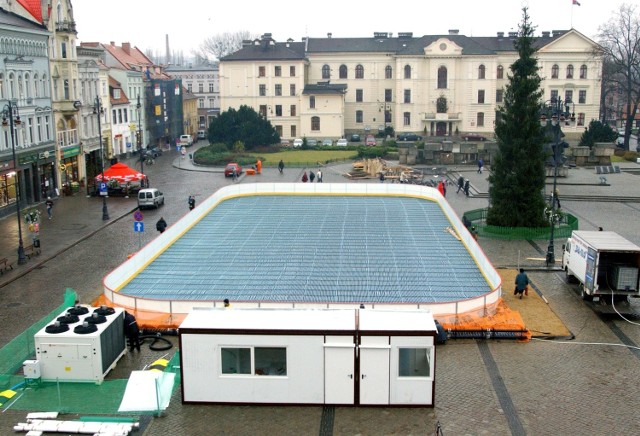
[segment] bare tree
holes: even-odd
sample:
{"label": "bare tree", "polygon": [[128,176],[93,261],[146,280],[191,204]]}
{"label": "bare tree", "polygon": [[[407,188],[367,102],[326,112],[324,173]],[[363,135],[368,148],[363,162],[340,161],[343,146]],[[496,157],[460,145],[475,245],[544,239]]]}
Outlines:
{"label": "bare tree", "polygon": [[218,60],[225,56],[230,54],[242,48],[242,42],[251,38],[251,34],[247,31],[238,31],[232,33],[226,32],[221,34],[217,34],[207,38],[204,41],[200,46],[199,50],[195,54],[197,59],[205,61]]}
{"label": "bare tree", "polygon": [[625,114],[626,122],[624,134],[624,148],[629,150],[629,140],[636,111],[640,102],[640,16],[636,11],[638,6],[629,4],[623,4],[610,20],[605,24],[599,27],[598,41],[603,51],[605,62],[611,64],[610,84],[618,89],[626,107]]}

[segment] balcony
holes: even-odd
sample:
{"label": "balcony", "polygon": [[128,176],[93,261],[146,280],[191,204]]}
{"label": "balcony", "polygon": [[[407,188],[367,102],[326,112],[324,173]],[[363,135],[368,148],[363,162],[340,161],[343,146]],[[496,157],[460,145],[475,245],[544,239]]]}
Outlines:
{"label": "balcony", "polygon": [[55,23],[55,28],[56,32],[58,32],[77,33],[76,29],[76,25],[75,21],[65,20],[60,21]]}
{"label": "balcony", "polygon": [[424,121],[460,121],[460,113],[454,112],[449,113],[424,113]]}

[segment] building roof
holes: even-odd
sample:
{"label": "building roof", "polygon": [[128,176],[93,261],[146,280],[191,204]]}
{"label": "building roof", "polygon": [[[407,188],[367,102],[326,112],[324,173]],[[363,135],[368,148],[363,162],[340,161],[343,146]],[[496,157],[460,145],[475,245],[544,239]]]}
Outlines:
{"label": "building roof", "polygon": [[127,104],[130,102],[120,82],[113,78],[114,77],[109,76],[109,88],[114,89],[120,89],[120,98],[114,98],[114,93],[110,91],[110,101],[112,105]]}
{"label": "building roof", "polygon": [[240,50],[222,58],[221,60],[226,61],[268,60],[273,59],[284,60],[305,60],[305,44],[302,42],[294,42],[288,41],[284,43],[276,43],[270,36],[270,34],[265,34],[261,39],[257,39],[253,41],[245,41],[245,45]]}
{"label": "building roof", "polygon": [[325,82],[319,82],[316,84],[308,84],[304,86],[303,94],[339,94],[341,95],[346,93],[347,88],[347,84],[330,84],[328,80]]}
{"label": "building roof", "polygon": [[17,2],[25,8],[33,17],[38,23],[42,23],[43,19],[42,11],[41,6],[41,0],[17,0]]}
{"label": "building roof", "polygon": [[46,26],[34,22],[22,16],[4,9],[0,7],[0,25],[3,25],[20,28],[31,30],[47,31]]}

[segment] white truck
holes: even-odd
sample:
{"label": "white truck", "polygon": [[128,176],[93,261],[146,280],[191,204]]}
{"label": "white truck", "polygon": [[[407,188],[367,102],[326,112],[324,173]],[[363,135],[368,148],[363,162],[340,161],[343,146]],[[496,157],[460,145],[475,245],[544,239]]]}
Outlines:
{"label": "white truck", "polygon": [[563,246],[562,266],[567,276],[568,281],[580,282],[581,297],[585,300],[597,300],[601,298],[606,302],[619,302],[627,300],[628,296],[640,296],[639,289],[640,247],[612,231],[573,231],[571,236]]}

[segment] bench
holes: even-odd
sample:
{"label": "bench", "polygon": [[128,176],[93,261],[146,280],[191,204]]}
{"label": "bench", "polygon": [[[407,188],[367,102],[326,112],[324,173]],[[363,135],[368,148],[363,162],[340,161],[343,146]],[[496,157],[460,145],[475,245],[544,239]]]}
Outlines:
{"label": "bench", "polygon": [[35,247],[32,243],[31,245],[25,246],[24,249],[25,254],[30,260],[31,258],[31,257],[35,255],[39,255],[41,252],[41,250],[39,246]]}
{"label": "bench", "polygon": [[0,259],[0,265],[2,265],[1,269],[0,270],[0,274],[1,274],[5,273],[3,272],[10,269],[13,270],[13,263],[9,263],[9,262],[8,258],[4,258]]}

